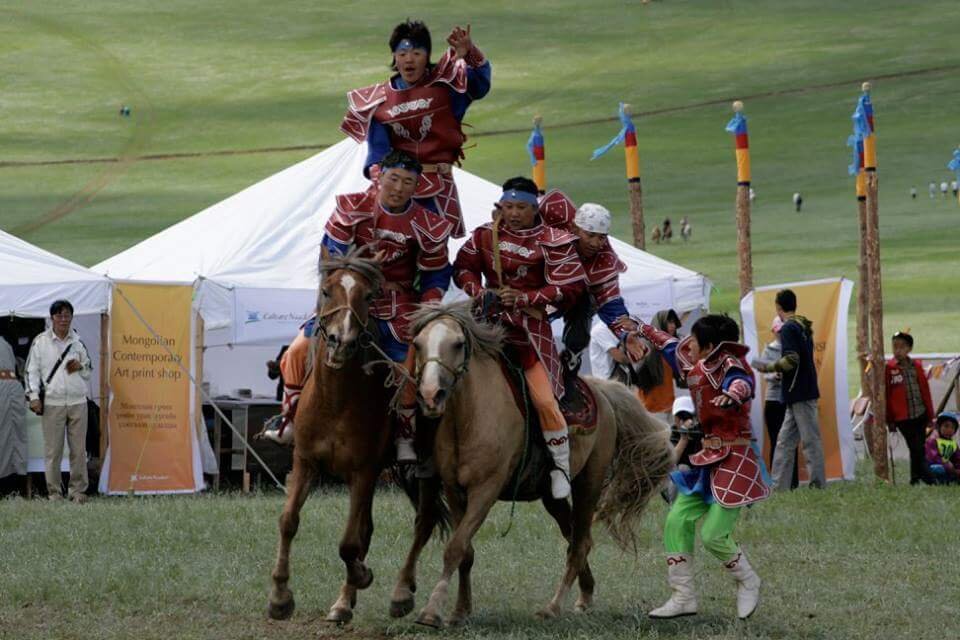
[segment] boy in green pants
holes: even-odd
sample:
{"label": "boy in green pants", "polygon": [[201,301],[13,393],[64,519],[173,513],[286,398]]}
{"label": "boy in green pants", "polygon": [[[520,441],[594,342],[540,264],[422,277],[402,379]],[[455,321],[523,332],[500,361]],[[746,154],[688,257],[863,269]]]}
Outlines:
{"label": "boy in green pants", "polygon": [[748,618],[758,605],[760,581],[732,536],[741,507],[766,498],[771,493],[764,477],[762,463],[754,448],[749,421],[750,405],[755,385],[754,374],[745,359],[748,348],[738,342],[739,328],[733,319],[720,315],[708,315],[697,321],[691,329],[691,335],[681,340],[645,324],[639,330],[663,355],[677,374],[686,379],[703,433],[702,450],[689,457],[692,467],[689,471],[674,471],[670,476],[678,487],[678,495],[671,508],[664,527],[664,541],[667,554],[668,581],[674,593],[664,605],[650,612],[651,618],[670,618],[697,613],[697,600],[694,588],[693,556],[696,522],[702,518],[701,537],[704,547],[722,563],[736,581],[738,617]]}

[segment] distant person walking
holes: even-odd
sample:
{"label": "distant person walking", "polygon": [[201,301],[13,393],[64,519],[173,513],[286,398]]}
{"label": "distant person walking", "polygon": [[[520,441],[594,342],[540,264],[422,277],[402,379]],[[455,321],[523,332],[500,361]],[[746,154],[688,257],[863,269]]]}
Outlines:
{"label": "distant person walking", "polygon": [[911,186],[910,193],[911,199],[915,200],[917,197],[917,190],[915,186]]}
{"label": "distant person walking", "polygon": [[946,199],[948,191],[949,186],[947,182],[945,181],[944,181],[940,183],[940,188],[942,197]]}
{"label": "distant person walking", "polygon": [[936,191],[936,183],[933,181],[931,181],[928,186],[929,196],[931,199],[935,199]]}
{"label": "distant person walking", "polygon": [[803,200],[802,196],[800,192],[796,192],[793,196],[793,202],[797,213],[801,212]]}
{"label": "distant person walking", "polygon": [[951,182],[951,189],[953,193],[954,198],[958,198],[958,181],[955,180]]}

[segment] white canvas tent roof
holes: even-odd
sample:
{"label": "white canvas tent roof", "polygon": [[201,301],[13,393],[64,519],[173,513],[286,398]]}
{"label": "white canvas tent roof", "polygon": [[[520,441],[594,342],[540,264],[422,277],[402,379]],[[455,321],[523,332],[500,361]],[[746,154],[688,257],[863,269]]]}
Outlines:
{"label": "white canvas tent roof", "polygon": [[42,249],[0,230],[0,315],[44,318],[48,317],[50,304],[57,299],[68,299],[74,307],[75,315],[100,314],[108,311],[111,286],[106,278],[79,265]]}
{"label": "white canvas tent roof", "polygon": [[[292,337],[301,318],[310,312],[318,284],[317,261],[324,223],[333,209],[335,195],[364,190],[369,183],[361,174],[366,148],[347,139],[218,203],[92,268],[117,280],[198,283],[197,305],[209,329],[232,327],[225,340],[233,344],[277,342],[275,332],[262,330],[265,319],[287,324],[284,335]],[[622,289],[631,311],[646,317],[667,305],[682,311],[708,306],[711,284],[706,277],[613,239],[615,249],[630,269],[621,277]],[[460,169],[454,170],[467,230],[489,221],[492,203],[500,196],[499,186]],[[452,256],[465,239],[458,239],[451,244]]]}

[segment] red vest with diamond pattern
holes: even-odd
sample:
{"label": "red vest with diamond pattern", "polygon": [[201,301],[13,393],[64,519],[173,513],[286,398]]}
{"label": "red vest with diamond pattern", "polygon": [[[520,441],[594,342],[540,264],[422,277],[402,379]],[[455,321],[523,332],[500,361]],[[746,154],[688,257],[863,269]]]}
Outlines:
{"label": "red vest with diamond pattern", "polygon": [[[713,400],[723,394],[722,384],[728,373],[737,369],[746,374],[755,382],[753,371],[745,358],[749,348],[739,343],[723,342],[705,358],[695,362],[690,352],[692,336],[678,342],[673,336],[644,324],[640,331],[659,349],[676,342],[676,363],[690,390],[691,395],[704,436],[702,450],[689,457],[692,465],[710,467],[712,493],[717,502],[725,507],[739,507],[769,497],[770,489],[764,481],[760,462],[752,446],[747,444],[721,444],[736,440],[750,440],[752,436],[749,418],[751,402],[750,397],[732,407],[722,408],[713,405]],[[711,436],[720,441],[717,447],[708,446]]]}
{"label": "red vest with diamond pattern", "polygon": [[564,308],[572,304],[583,289],[585,277],[575,246],[576,236],[542,224],[539,219],[533,228],[515,231],[501,223],[498,233],[503,282],[499,282],[494,267],[492,222],[476,228],[460,250],[454,263],[454,282],[472,298],[481,295],[484,288],[496,289],[503,285],[521,291],[525,298],[521,306],[535,311],[531,314],[522,308],[501,312],[499,319],[508,328],[508,340],[516,345],[532,348],[549,375],[555,396],[560,399],[563,395],[562,371],[546,309],[547,305]]}
{"label": "red vest with diamond pattern", "polygon": [[[454,116],[451,107],[450,90],[463,94],[467,91],[467,63],[456,59],[452,51],[448,49],[421,83],[406,89],[393,89],[390,80],[348,92],[349,108],[339,129],[359,143],[366,141],[372,119],[382,123],[388,131],[392,148],[406,152],[423,164],[453,164],[463,157],[462,146],[466,138],[462,131],[461,124]],[[440,213],[454,224],[453,236],[460,237],[464,234],[458,195],[449,166],[445,171],[426,171],[420,176],[415,197],[419,199],[434,199]],[[370,177],[374,181],[377,175],[373,172]]]}
{"label": "red vest with diamond pattern", "polygon": [[444,293],[437,288],[420,293],[413,287],[418,272],[440,270],[448,265],[447,242],[454,225],[437,214],[411,201],[406,210],[401,213],[392,213],[382,208],[378,201],[376,187],[367,191],[337,196],[337,205],[324,230],[337,242],[361,247],[371,245],[371,254],[381,251],[385,253],[382,272],[386,283],[371,307],[371,314],[376,318],[387,321],[394,336],[401,342],[409,342],[407,316],[418,303],[441,299]]}

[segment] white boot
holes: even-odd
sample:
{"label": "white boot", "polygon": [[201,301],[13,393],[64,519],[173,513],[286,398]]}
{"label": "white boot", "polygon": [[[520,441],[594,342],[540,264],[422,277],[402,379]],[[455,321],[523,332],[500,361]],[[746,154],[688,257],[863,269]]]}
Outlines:
{"label": "white boot", "polygon": [[737,603],[738,617],[745,620],[754,612],[758,605],[761,580],[751,566],[742,550],[738,547],[737,553],[734,558],[723,565],[732,574],[736,581],[737,587]]}
{"label": "white boot", "polygon": [[673,592],[665,604],[660,607],[649,612],[649,618],[665,619],[697,614],[698,606],[694,585],[693,554],[680,553],[667,555],[668,574],[668,582]]}
{"label": "white boot", "polygon": [[551,494],[554,499],[565,499],[570,496],[571,488],[569,479],[570,471],[570,455],[568,429],[564,428],[563,430],[553,431],[545,431],[544,435],[548,449],[554,461],[556,468],[550,472],[551,486]]}
{"label": "white boot", "polygon": [[291,446],[294,440],[294,430],[292,422],[282,415],[277,415],[265,422],[264,427],[259,436],[260,437],[274,442],[280,445]]}
{"label": "white boot", "polygon": [[395,442],[396,450],[396,461],[399,463],[417,463],[417,456],[414,445],[416,414],[416,407],[401,407],[397,409],[397,418]]}

